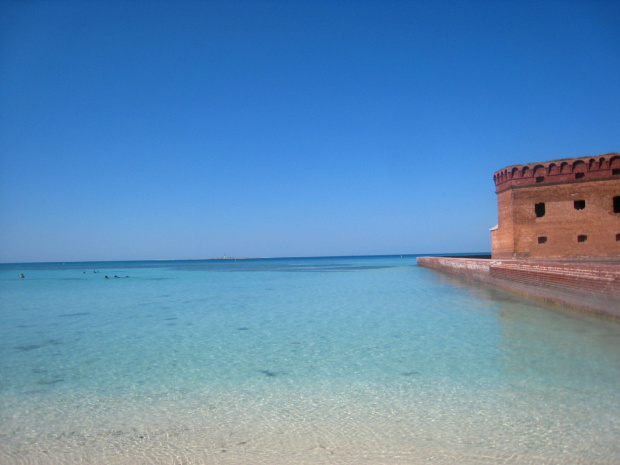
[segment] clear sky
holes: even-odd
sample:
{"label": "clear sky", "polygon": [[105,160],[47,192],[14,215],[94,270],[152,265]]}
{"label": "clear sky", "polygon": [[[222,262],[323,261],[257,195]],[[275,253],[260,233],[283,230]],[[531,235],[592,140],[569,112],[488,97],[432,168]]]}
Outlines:
{"label": "clear sky", "polygon": [[4,1],[0,2],[0,262],[114,260],[222,257],[354,255],[490,251],[489,229],[498,223],[492,173],[508,165],[620,151],[620,2],[616,1],[201,1]]}

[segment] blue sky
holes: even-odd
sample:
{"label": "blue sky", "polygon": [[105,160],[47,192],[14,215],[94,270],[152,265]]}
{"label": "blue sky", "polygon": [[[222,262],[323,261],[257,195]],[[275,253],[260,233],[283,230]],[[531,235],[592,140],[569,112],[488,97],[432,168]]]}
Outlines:
{"label": "blue sky", "polygon": [[490,251],[489,229],[498,222],[492,173],[511,164],[620,151],[620,1],[375,1],[142,1],[4,1],[0,5],[0,262],[112,260],[265,256],[308,256]]}

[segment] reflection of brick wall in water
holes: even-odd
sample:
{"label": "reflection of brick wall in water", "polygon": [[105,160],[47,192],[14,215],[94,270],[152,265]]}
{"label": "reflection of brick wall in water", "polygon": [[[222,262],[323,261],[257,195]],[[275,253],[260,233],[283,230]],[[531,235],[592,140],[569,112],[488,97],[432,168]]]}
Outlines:
{"label": "reflection of brick wall in water", "polygon": [[557,160],[549,162],[510,166],[494,174],[498,204],[498,226],[491,230],[492,257],[497,259],[524,258],[599,259],[620,259],[620,152],[600,156]]}

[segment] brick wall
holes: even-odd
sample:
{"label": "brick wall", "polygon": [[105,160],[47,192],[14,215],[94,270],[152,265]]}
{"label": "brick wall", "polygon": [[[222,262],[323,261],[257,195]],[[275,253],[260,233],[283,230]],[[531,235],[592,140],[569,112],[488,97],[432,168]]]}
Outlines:
{"label": "brick wall", "polygon": [[497,195],[498,215],[498,227],[491,231],[491,245],[493,257],[507,259],[513,258],[515,247],[515,238],[513,212],[514,208],[513,201],[513,190],[507,190]]}
{"label": "brick wall", "polygon": [[418,265],[464,278],[496,286],[506,290],[537,298],[620,319],[620,265],[597,263],[568,263],[549,261],[527,260],[481,260],[462,258],[430,257],[418,257]]}
{"label": "brick wall", "polygon": [[[564,184],[522,188],[508,190],[512,195],[513,222],[509,226],[514,235],[514,258],[590,258],[597,257],[620,258],[620,242],[616,236],[620,231],[620,213],[614,213],[614,196],[620,196],[620,179],[613,179],[574,184]],[[536,204],[544,205],[545,214],[537,218],[535,210]],[[583,236],[583,242],[579,242],[579,236]],[[503,199],[498,196],[498,204]]]}

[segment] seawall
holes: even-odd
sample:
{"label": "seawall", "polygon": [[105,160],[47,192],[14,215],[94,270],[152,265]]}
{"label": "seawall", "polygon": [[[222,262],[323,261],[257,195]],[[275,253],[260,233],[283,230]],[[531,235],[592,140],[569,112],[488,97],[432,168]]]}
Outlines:
{"label": "seawall", "polygon": [[505,290],[540,299],[577,308],[589,312],[620,319],[620,265],[614,264],[583,262],[565,262],[534,260],[507,260],[437,257],[418,257],[416,263],[420,266],[475,281],[499,287]]}

